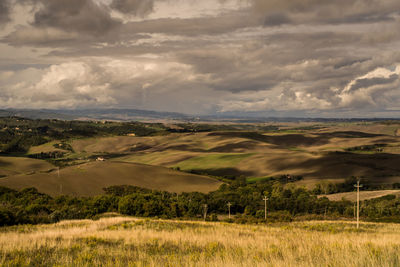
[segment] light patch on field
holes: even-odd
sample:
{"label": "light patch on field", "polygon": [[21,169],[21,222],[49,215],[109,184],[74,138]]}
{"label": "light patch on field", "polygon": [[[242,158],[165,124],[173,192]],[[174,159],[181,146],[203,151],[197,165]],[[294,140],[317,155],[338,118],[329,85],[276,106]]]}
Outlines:
{"label": "light patch on field", "polygon": [[38,154],[42,152],[45,153],[58,151],[63,152],[68,152],[67,150],[59,149],[61,148],[57,148],[53,145],[56,145],[60,143],[60,141],[53,141],[37,146],[33,146],[28,150],[27,154],[30,155],[34,154]]}
{"label": "light patch on field", "polygon": [[[388,195],[393,195],[400,196],[400,190],[379,190],[375,191],[360,191],[360,201],[376,198],[382,197]],[[353,202],[357,200],[357,193],[355,192],[344,192],[346,193],[341,193],[325,195],[321,195],[318,197],[327,197],[329,200],[334,201],[339,201],[343,199],[349,200]]]}

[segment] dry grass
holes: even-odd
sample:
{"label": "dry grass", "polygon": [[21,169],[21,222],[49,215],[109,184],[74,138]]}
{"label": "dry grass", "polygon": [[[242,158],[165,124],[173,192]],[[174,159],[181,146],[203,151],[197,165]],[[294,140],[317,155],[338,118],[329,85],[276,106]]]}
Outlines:
{"label": "dry grass", "polygon": [[[400,190],[378,190],[374,191],[360,191],[360,201],[376,198],[382,197],[388,195],[394,195],[399,196],[400,194]],[[327,197],[329,200],[334,201],[339,201],[343,199],[349,200],[352,201],[356,201],[357,197],[357,193],[355,192],[344,192],[346,193],[341,193],[325,195],[321,195],[318,197]]]}
{"label": "dry grass", "polygon": [[20,226],[1,229],[0,240],[1,265],[88,266],[400,266],[400,226],[393,224],[362,223],[360,230],[356,230],[354,224],[346,222],[299,222],[266,226],[243,225],[181,221],[148,220],[121,217],[103,219],[96,221],[67,221],[52,225],[34,226]]}

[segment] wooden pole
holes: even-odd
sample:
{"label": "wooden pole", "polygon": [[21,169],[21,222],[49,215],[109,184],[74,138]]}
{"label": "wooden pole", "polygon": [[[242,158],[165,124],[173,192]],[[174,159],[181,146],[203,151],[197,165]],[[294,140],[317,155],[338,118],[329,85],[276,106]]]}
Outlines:
{"label": "wooden pole", "polygon": [[268,196],[264,196],[263,201],[264,199],[265,205],[265,221],[267,218],[267,200],[270,199],[266,197]]}
{"label": "wooden pole", "polygon": [[57,170],[58,180],[60,184],[60,196],[62,193],[62,183],[60,179],[60,168],[59,166]]}
{"label": "wooden pole", "polygon": [[356,185],[353,186],[357,188],[357,230],[359,227],[359,191],[360,187],[364,186],[362,185],[360,185],[360,180],[358,180]]}
{"label": "wooden pole", "polygon": [[203,205],[204,209],[204,221],[206,221],[207,211],[207,204],[205,204]]}
{"label": "wooden pole", "polygon": [[228,212],[229,215],[228,216],[229,220],[231,218],[231,214],[230,209],[232,204],[229,202],[227,203],[228,209],[229,214]]}

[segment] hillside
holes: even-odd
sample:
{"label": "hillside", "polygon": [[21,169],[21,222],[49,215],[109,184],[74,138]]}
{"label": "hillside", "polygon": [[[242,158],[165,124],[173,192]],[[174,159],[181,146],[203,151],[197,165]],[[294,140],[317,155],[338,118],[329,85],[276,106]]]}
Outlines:
{"label": "hillside", "polygon": [[47,162],[42,160],[33,159],[22,157],[0,157],[0,177],[4,177],[12,175],[29,174],[40,172],[46,172],[51,170],[55,168],[54,166]]}
{"label": "hillside", "polygon": [[324,221],[284,223],[268,225],[248,225],[191,221],[153,220],[128,217],[114,217],[94,221],[88,220],[64,221],[55,224],[30,226],[25,225],[3,228],[0,237],[0,264],[4,266],[278,266],[397,266],[400,261],[398,250],[400,246],[400,226],[395,224],[362,223],[359,230],[355,229],[355,224],[351,222],[335,221],[337,222]]}
{"label": "hillside", "polygon": [[[71,145],[77,153],[85,153],[89,155],[107,153],[117,155],[115,159],[119,161],[142,163],[167,167],[178,167],[182,170],[218,176],[232,176],[259,177],[278,176],[287,174],[304,176],[303,184],[313,184],[323,179],[340,181],[351,176],[364,177],[376,183],[391,183],[400,182],[400,138],[381,133],[389,130],[383,127],[364,127],[365,132],[357,131],[344,131],[345,127],[340,128],[334,126],[335,131],[328,129],[319,129],[288,131],[283,130],[275,133],[249,132],[240,131],[172,134],[165,136],[143,137],[113,137],[81,139],[72,141]],[[368,130],[377,132],[371,134]]]}
{"label": "hillside", "polygon": [[103,188],[115,185],[132,185],[145,188],[163,190],[173,192],[190,192],[194,191],[203,192],[208,192],[217,189],[222,183],[214,179],[208,177],[180,172],[166,168],[133,163],[104,161],[106,162],[92,162],[84,164],[62,168],[58,174],[57,170],[46,173],[21,174],[5,177],[0,180],[0,186],[2,186],[18,189],[29,187],[35,187],[41,192],[53,195],[66,194],[80,196],[92,196],[104,193]]}

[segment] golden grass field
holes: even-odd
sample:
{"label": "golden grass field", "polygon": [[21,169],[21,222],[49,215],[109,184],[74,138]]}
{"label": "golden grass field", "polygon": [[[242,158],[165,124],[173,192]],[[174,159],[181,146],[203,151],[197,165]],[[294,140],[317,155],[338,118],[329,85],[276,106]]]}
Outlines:
{"label": "golden grass field", "polygon": [[297,222],[266,225],[244,225],[221,223],[140,219],[125,217],[116,217],[97,220],[65,221],[56,224],[31,226],[25,225],[0,228],[0,265],[5,266],[219,266],[363,266],[400,266],[400,226],[396,224],[362,223],[357,231],[354,223],[341,221],[325,221]]}
{"label": "golden grass field", "polygon": [[22,174],[0,178],[0,186],[21,189],[28,187],[35,187],[41,192],[54,196],[54,195],[65,194],[79,196],[92,196],[99,195],[104,193],[103,188],[115,185],[133,185],[151,189],[164,190],[172,192],[208,192],[216,190],[222,183],[215,179],[209,177],[180,172],[167,168],[133,163],[109,161],[103,162],[92,162],[60,169],[59,174],[56,169],[47,173]]}

